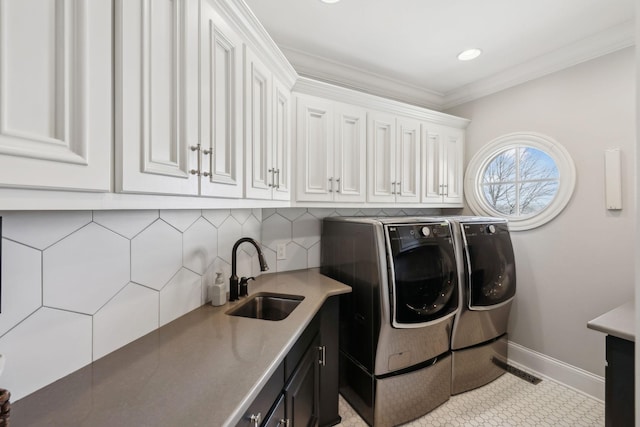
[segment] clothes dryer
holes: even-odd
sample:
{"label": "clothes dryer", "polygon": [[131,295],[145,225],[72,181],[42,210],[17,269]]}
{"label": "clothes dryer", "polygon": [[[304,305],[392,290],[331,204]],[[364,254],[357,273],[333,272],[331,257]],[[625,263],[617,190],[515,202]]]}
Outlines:
{"label": "clothes dryer", "polygon": [[423,415],[449,399],[451,390],[451,365],[450,342],[453,319],[458,310],[459,296],[457,265],[451,225],[442,219],[424,218],[330,218],[323,221],[321,244],[321,273],[352,286],[352,293],[342,296],[340,302],[340,392],[369,425],[384,427],[402,424]]}
{"label": "clothes dryer", "polygon": [[451,344],[452,354],[452,394],[457,394],[486,384],[504,373],[507,362],[507,330],[509,314],[516,292],[516,275],[514,254],[507,221],[499,218],[479,217],[451,217],[459,261],[460,309],[454,321]]}

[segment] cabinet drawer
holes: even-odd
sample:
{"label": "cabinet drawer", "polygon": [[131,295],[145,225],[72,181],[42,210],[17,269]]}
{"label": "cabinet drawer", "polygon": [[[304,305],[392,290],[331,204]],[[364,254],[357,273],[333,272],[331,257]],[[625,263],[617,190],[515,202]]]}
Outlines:
{"label": "cabinet drawer", "polygon": [[266,417],[274,403],[278,398],[281,393],[284,386],[284,362],[279,365],[279,366],[267,383],[263,388],[247,410],[237,425],[239,427],[254,427],[255,424],[253,423],[251,417],[260,414],[260,418],[263,419]]}
{"label": "cabinet drawer", "polygon": [[282,427],[286,426],[285,401],[285,395],[281,394],[278,400],[274,406],[271,411],[265,419],[261,427]]}

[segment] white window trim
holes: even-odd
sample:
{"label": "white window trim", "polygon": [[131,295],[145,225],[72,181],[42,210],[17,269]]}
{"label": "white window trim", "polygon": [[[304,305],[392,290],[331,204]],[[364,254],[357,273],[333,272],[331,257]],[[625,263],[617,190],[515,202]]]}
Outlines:
{"label": "white window trim", "polygon": [[570,200],[574,190],[576,181],[576,172],[574,163],[567,150],[554,139],[542,134],[530,132],[517,132],[501,136],[493,140],[480,149],[473,157],[467,167],[464,184],[465,197],[470,208],[475,215],[504,217],[505,215],[495,210],[487,203],[482,191],[482,173],[497,154],[508,149],[520,146],[528,146],[545,152],[555,161],[559,173],[559,184],[558,191],[549,205],[544,209],[529,216],[515,217],[508,216],[510,231],[516,231],[529,230],[543,225],[555,218],[566,206]]}

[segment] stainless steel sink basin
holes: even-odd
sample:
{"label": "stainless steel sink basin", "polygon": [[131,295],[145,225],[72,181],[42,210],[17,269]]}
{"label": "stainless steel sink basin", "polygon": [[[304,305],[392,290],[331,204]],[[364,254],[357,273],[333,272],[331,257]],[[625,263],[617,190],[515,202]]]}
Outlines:
{"label": "stainless steel sink basin", "polygon": [[304,298],[303,296],[261,292],[253,295],[249,299],[238,306],[226,312],[229,315],[259,319],[277,321],[285,319],[300,303]]}

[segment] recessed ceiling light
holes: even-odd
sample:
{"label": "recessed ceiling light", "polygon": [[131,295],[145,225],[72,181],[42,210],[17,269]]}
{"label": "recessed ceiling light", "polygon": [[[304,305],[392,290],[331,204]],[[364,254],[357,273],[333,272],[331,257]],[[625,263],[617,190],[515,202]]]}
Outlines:
{"label": "recessed ceiling light", "polygon": [[324,3],[329,4],[333,4],[338,2],[341,0],[319,0],[322,1]]}
{"label": "recessed ceiling light", "polygon": [[476,58],[481,55],[482,51],[480,49],[476,48],[471,48],[473,49],[468,49],[458,54],[457,58],[461,61],[468,61]]}

